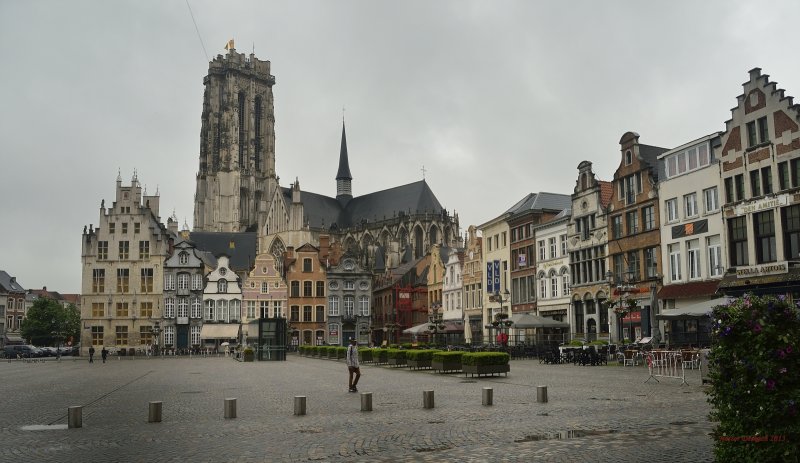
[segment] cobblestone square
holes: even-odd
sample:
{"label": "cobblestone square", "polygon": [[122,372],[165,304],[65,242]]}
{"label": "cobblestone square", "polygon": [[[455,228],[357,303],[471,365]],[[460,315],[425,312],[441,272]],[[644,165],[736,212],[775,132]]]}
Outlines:
{"label": "cobblestone square", "polygon": [[[335,461],[407,462],[418,461],[500,462],[511,461],[608,461],[695,462],[712,460],[712,424],[708,420],[709,409],[698,370],[687,370],[688,388],[675,379],[649,380],[646,367],[543,365],[536,360],[514,360],[508,376],[477,378],[364,364],[359,390],[373,393],[373,412],[360,412],[360,394],[347,393],[347,374],[344,362],[290,356],[286,362],[240,363],[227,358],[110,359],[107,363],[68,359],[34,364],[4,361],[0,366],[3,401],[0,407],[0,462],[93,461],[209,461],[220,462]],[[25,425],[67,425],[67,407],[83,405],[83,428],[75,429],[22,430]],[[147,423],[149,401],[163,401],[163,422]],[[224,398],[237,398],[237,419],[225,420],[223,415]],[[299,395],[307,396],[307,416],[293,416],[293,397]],[[435,409],[422,409],[422,390],[435,390]],[[481,406],[482,387],[493,387],[494,406]],[[536,403],[536,385],[548,385],[548,404]]]}

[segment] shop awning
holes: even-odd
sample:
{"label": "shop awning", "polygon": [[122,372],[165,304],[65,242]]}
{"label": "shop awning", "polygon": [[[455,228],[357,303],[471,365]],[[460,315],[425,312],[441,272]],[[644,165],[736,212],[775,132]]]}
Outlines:
{"label": "shop awning", "polygon": [[203,324],[200,335],[201,339],[239,339],[240,324]]}
{"label": "shop awning", "polygon": [[715,306],[725,304],[730,300],[725,297],[713,299],[683,306],[668,310],[664,310],[659,314],[655,318],[668,320],[677,319],[698,318],[707,315]]}
{"label": "shop awning", "polygon": [[538,328],[569,328],[569,324],[565,322],[561,322],[553,319],[526,313],[521,314],[517,313],[508,318],[513,322],[512,327],[517,329]]}
{"label": "shop awning", "polygon": [[682,284],[675,284],[664,286],[658,293],[658,299],[681,299],[705,297],[713,296],[716,292],[720,282],[713,280],[712,281],[694,282]]}

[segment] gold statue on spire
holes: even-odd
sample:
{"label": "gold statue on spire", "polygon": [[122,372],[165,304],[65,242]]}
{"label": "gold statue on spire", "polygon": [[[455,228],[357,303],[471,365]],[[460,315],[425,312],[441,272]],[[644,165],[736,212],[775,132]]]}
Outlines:
{"label": "gold statue on spire", "polygon": [[233,50],[235,49],[234,44],[234,39],[230,39],[227,43],[225,47],[226,50]]}

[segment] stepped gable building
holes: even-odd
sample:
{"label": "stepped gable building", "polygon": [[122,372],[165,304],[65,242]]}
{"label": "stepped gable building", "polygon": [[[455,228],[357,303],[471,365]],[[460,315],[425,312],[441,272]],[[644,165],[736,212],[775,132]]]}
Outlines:
{"label": "stepped gable building", "polygon": [[200,156],[195,199],[194,228],[196,232],[258,232],[260,252],[268,252],[281,261],[287,247],[298,248],[307,243],[318,247],[320,235],[331,235],[331,245],[338,242],[346,251],[357,256],[360,265],[373,271],[376,261],[390,267],[398,265],[405,247],[410,247],[415,258],[424,256],[432,243],[455,247],[459,240],[458,216],[448,214],[424,180],[360,196],[354,195],[344,125],[336,175],[336,196],[332,197],[301,190],[297,179],[288,187],[281,187],[275,169],[275,143],[272,87],[276,80],[270,73],[270,62],[236,52],[231,41],[226,55],[219,55],[209,64],[209,72],[204,81],[205,88],[202,121]]}
{"label": "stepped gable building", "polygon": [[612,194],[608,215],[608,252],[613,288],[612,299],[635,300],[637,308],[623,317],[616,317],[617,329],[622,336],[631,340],[652,336],[656,342],[661,338],[653,315],[657,315],[656,294],[661,287],[660,242],[660,219],[658,197],[658,181],[665,179],[663,163],[658,161],[658,156],[668,151],[668,149],[639,143],[639,133],[627,132],[620,138],[620,163],[614,174]]}
{"label": "stepped gable building", "polygon": [[732,109],[732,116],[721,136],[721,147],[715,148],[715,156],[720,162],[722,213],[727,233],[727,252],[729,268],[718,287],[724,295],[737,296],[747,292],[789,294],[797,300],[800,283],[800,184],[800,107],[756,67],[749,72],[749,80],[743,84],[743,93],[737,97],[737,106]]}
{"label": "stepped gable building", "polygon": [[152,340],[152,329],[157,320],[162,320],[162,299],[164,292],[164,263],[171,250],[171,238],[177,230],[177,221],[170,219],[166,228],[160,221],[159,212],[160,196],[149,196],[144,192],[135,173],[129,186],[123,186],[121,176],[116,179],[116,198],[111,207],[105,208],[105,201],[101,201],[99,221],[96,228],[91,224],[83,229],[82,240],[81,320],[83,328],[81,334],[81,355],[87,355],[90,345],[99,351],[102,346],[128,350],[147,348]]}
{"label": "stepped gable building", "polygon": [[575,316],[569,318],[574,332],[584,334],[583,327],[595,326],[598,339],[610,340],[610,330],[614,328],[609,322],[609,310],[604,303],[608,297],[610,289],[606,275],[606,262],[608,237],[607,224],[607,211],[612,195],[612,182],[597,180],[590,161],[583,161],[578,166],[578,175],[572,198],[572,216],[567,228],[567,250],[570,255],[569,262],[571,273],[570,287],[573,311],[577,315],[579,311],[583,319],[579,325]]}

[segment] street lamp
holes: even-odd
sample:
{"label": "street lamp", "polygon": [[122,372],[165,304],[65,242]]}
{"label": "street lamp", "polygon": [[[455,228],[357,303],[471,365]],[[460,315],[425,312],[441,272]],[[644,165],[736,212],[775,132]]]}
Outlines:
{"label": "street lamp", "polygon": [[[503,304],[509,301],[511,295],[507,289],[501,294],[499,291],[494,294],[494,300],[499,303],[499,310],[495,317],[495,321],[493,325],[498,327],[499,333],[497,334],[502,334],[503,325],[510,331],[510,328],[513,323],[509,318],[510,314],[511,313],[504,312]],[[504,343],[507,344],[507,334]],[[510,307],[508,311],[510,312]]]}
{"label": "street lamp", "polygon": [[432,312],[429,318],[429,322],[428,329],[433,332],[434,342],[437,338],[437,334],[445,329],[445,325],[443,321],[443,315],[439,312],[441,305],[437,303],[431,306]]}
{"label": "street lamp", "polygon": [[[608,307],[613,309],[615,313],[621,316],[620,321],[620,327],[621,329],[624,318],[638,308],[638,301],[630,297],[630,291],[639,288],[632,283],[634,272],[630,270],[625,273],[626,277],[626,281],[621,281],[615,282],[614,274],[610,270],[606,273],[606,277],[609,284],[609,291],[611,294],[611,286],[616,283],[615,287],[619,297],[616,302],[609,298]],[[633,340],[633,321],[631,316],[629,320],[629,333],[631,341]],[[622,333],[619,333],[619,339],[621,343],[623,339]]]}
{"label": "street lamp", "polygon": [[153,341],[154,345],[153,354],[155,356],[159,355],[159,347],[158,349],[159,341],[159,336],[162,331],[160,324],[160,321],[156,320],[151,330],[153,337]]}

